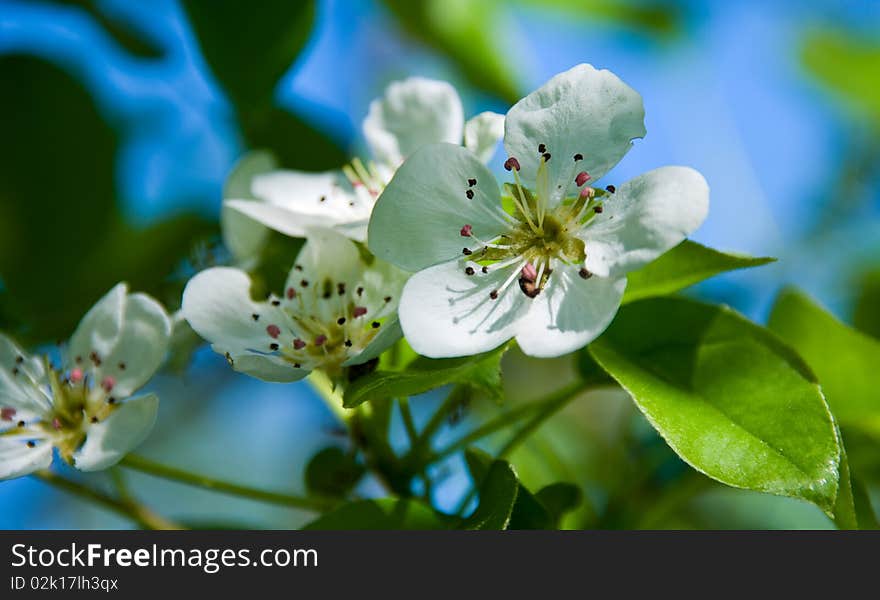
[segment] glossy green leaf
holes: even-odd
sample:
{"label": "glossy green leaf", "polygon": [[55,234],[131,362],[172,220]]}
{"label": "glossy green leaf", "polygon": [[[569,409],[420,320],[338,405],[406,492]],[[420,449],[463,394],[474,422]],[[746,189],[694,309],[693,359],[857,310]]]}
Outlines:
{"label": "glossy green leaf", "polygon": [[365,474],[365,467],[357,461],[353,455],[337,447],[329,447],[323,449],[314,455],[306,466],[305,475],[306,487],[311,494],[333,497],[342,497],[351,490]]}
{"label": "glossy green leaf", "polygon": [[419,501],[393,498],[386,498],[375,500],[364,500],[347,503],[309,523],[302,529],[309,530],[428,530],[447,529],[447,523],[429,507]]}
{"label": "glossy green leaf", "polygon": [[649,421],[681,458],[699,471],[727,485],[809,500],[831,515],[837,495],[840,448],[834,422],[812,372],[796,354],[769,332],[727,308],[678,298],[647,299],[624,307],[606,333],[589,347],[593,356],[628,392]]}
{"label": "glossy green leaf", "polygon": [[769,320],[769,327],[796,350],[806,361],[818,377],[833,413],[842,426],[853,427],[880,434],[880,345],[879,341],[845,325],[803,294],[793,290],[785,290],[777,298]]}
{"label": "glossy green leaf", "polygon": [[627,288],[623,300],[624,304],[645,298],[670,294],[726,271],[755,267],[773,262],[777,259],[766,257],[754,257],[738,254],[721,252],[701,245],[688,239],[681,243],[641,269],[631,272],[627,276]]}
{"label": "glossy green leaf", "polygon": [[476,356],[448,359],[431,359],[420,357],[411,363],[405,371],[377,371],[354,381],[345,392],[344,403],[345,408],[352,408],[364,402],[377,399],[413,396],[448,384],[465,384],[485,392],[496,400],[501,398],[501,358],[508,347],[506,346]]}
{"label": "glossy green leaf", "polygon": [[472,530],[499,530],[508,529],[520,486],[513,468],[510,464],[502,460],[495,460],[490,464],[479,490],[479,503],[473,514],[461,523],[458,528]]}
{"label": "glossy green leaf", "polygon": [[[516,498],[507,529],[547,529],[553,527],[553,520],[551,514],[523,485],[519,484]],[[465,452],[465,459],[475,487],[481,488],[495,459],[487,453],[477,448],[468,448]]]}
{"label": "glossy green leaf", "polygon": [[683,9],[681,5],[674,2],[660,0],[633,2],[622,0],[518,0],[523,4],[533,5],[541,10],[558,9],[585,19],[599,19],[654,34],[673,34],[680,28],[683,17]]}

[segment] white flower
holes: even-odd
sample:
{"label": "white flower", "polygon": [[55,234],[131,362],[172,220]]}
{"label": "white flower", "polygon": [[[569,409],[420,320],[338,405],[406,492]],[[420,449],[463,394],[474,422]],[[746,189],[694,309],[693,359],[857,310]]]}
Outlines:
{"label": "white flower", "polygon": [[159,367],[166,354],[171,327],[169,319],[161,305],[144,294],[128,294],[125,284],[118,284],[85,315],[70,341],[62,367],[53,367],[47,358],[30,356],[6,336],[0,335],[0,479],[19,477],[50,465],[54,447],[65,461],[84,471],[93,471],[109,467],[142,442],[152,428],[158,408],[158,398],[153,394],[129,397],[146,383]]}
{"label": "white flower", "polygon": [[194,330],[211,343],[214,350],[224,355],[234,369],[266,381],[287,382],[299,380],[314,369],[320,369],[338,379],[344,368],[371,361],[402,336],[396,313],[403,276],[395,267],[369,257],[373,264],[368,265],[355,243],[334,231],[324,230],[307,230],[308,238],[291,270],[281,297],[272,295],[264,301],[255,301],[250,296],[251,281],[246,273],[236,268],[218,267],[202,271],[188,282],[183,295],[182,312]]}
{"label": "white flower", "polygon": [[515,336],[523,352],[535,356],[557,356],[578,349],[596,338],[610,323],[619,307],[626,283],[625,273],[643,266],[684,239],[703,222],[708,210],[708,186],[701,175],[688,167],[662,167],[614,188],[595,189],[587,185],[607,173],[631,147],[631,140],[645,135],[642,98],[613,74],[584,64],[556,76],[512,107],[506,117],[504,144],[509,157],[505,165],[516,180],[501,192],[490,171],[469,152],[449,144],[428,145],[412,155],[398,171],[375,207],[369,227],[369,247],[376,256],[413,272],[403,291],[399,312],[403,331],[415,351],[430,357],[460,356],[486,351]]}
{"label": "white flower", "polygon": [[[462,143],[483,160],[490,159],[503,133],[503,116],[489,112],[482,113],[465,123],[461,101],[455,89],[446,82],[414,77],[388,85],[383,97],[372,102],[363,126],[363,133],[374,159],[367,164],[357,159],[340,170],[316,173],[282,170],[261,173],[252,171],[251,194],[227,195],[223,210],[232,209],[266,226],[293,237],[304,237],[306,229],[313,227],[330,227],[357,241],[364,241],[369,217],[378,196],[405,158],[420,147],[435,142]],[[256,236],[253,231],[244,231],[247,241],[240,243],[233,239],[231,247],[247,246]],[[236,231],[227,236],[227,241],[240,233]],[[248,172],[253,165],[246,165],[242,172]],[[259,200],[242,199],[242,195]]]}

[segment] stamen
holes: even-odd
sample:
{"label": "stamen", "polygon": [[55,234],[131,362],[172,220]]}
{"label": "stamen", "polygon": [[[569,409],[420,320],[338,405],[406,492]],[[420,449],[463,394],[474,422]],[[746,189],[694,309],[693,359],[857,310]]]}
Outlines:
{"label": "stamen", "polygon": [[529,262],[522,268],[521,273],[522,277],[528,281],[535,282],[537,275],[537,271],[533,264]]}
{"label": "stamen", "polygon": [[461,229],[459,234],[463,237],[470,237],[472,233],[472,226],[469,224],[465,224]]}
{"label": "stamen", "polygon": [[477,181],[475,178],[470,178],[467,180],[468,186],[472,187],[476,185]]}
{"label": "stamen", "polygon": [[259,320],[259,314],[255,313],[254,313],[251,315],[254,322],[255,320],[255,322]]}
{"label": "stamen", "polygon": [[366,314],[367,312],[367,308],[365,307],[359,306],[355,306],[352,313],[353,317],[357,318],[362,316]]}
{"label": "stamen", "polygon": [[293,299],[296,295],[296,290],[292,287],[288,287],[286,291],[286,296],[289,300]]}
{"label": "stamen", "polygon": [[521,167],[518,161],[515,157],[509,157],[504,163],[504,168],[508,171],[514,170],[515,171],[519,171]]}
{"label": "stamen", "polygon": [[306,345],[306,342],[298,338],[297,338],[293,340],[293,346],[295,350],[299,350],[303,349]]}
{"label": "stamen", "polygon": [[277,351],[279,348],[279,344],[274,342],[270,344],[270,350],[275,351]]}
{"label": "stamen", "polygon": [[380,327],[381,325],[381,323],[377,321],[373,321],[370,326],[374,329],[376,329]]}
{"label": "stamen", "polygon": [[474,191],[471,189],[467,189],[465,193],[466,197],[470,200],[474,198]]}
{"label": "stamen", "polygon": [[616,192],[616,187],[613,185],[609,185],[605,188],[609,193],[613,193],[612,194]]}
{"label": "stamen", "polygon": [[82,380],[84,375],[82,369],[77,367],[70,371],[68,378],[73,383],[78,383]]}
{"label": "stamen", "polygon": [[325,335],[321,334],[315,338],[314,342],[315,346],[321,346],[327,341],[327,337]]}
{"label": "stamen", "polygon": [[591,276],[592,278],[592,273],[589,271],[584,267],[582,267],[579,271],[578,273],[581,278],[585,280],[590,278]]}
{"label": "stamen", "polygon": [[540,154],[544,154],[546,151],[546,146],[544,143],[540,143],[538,146],[538,153]]}
{"label": "stamen", "polygon": [[0,408],[0,420],[5,421],[12,421],[17,412],[15,408],[9,407]]}
{"label": "stamen", "polygon": [[578,187],[582,186],[590,180],[591,176],[586,172],[582,171],[575,177],[575,182]]}
{"label": "stamen", "polygon": [[469,266],[465,269],[465,274],[469,276],[471,276],[475,274],[475,271],[473,267]]}
{"label": "stamen", "polygon": [[115,379],[110,375],[104,377],[101,383],[101,386],[104,391],[108,393],[111,392],[116,383]]}
{"label": "stamen", "polygon": [[266,331],[269,336],[277,340],[281,332],[280,328],[275,324],[271,324],[266,327]]}
{"label": "stamen", "polygon": [[579,162],[579,161],[583,160],[583,155],[579,153],[576,153],[573,158],[575,162]]}

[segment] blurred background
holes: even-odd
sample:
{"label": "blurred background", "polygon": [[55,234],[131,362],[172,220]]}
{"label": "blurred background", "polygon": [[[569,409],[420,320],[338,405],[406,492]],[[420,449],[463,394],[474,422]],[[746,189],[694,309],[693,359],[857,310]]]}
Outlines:
{"label": "blurred background", "polygon": [[[248,149],[270,149],[284,166],[310,170],[331,168],[365,152],[359,126],[370,102],[390,82],[413,74],[448,80],[460,91],[467,115],[506,108],[554,74],[583,61],[612,70],[644,96],[648,133],[603,183],[618,183],[662,164],[687,164],[703,172],[712,189],[710,217],[694,238],[712,247],[780,258],[773,266],[718,277],[689,292],[701,298],[728,303],[762,324],[779,289],[790,283],[802,288],[847,323],[880,338],[880,3],[870,0],[685,1],[665,0],[347,0],[234,2],[89,0],[29,1],[0,1],[0,328],[34,348],[68,337],[83,312],[119,279],[151,293],[174,309],[188,275],[223,258],[219,219],[224,179]],[[571,527],[831,528],[821,511],[804,503],[717,486],[685,467],[619,393],[601,392],[573,404],[512,457],[524,481],[535,488],[558,479],[578,483],[587,493],[584,507],[565,521]],[[168,463],[266,488],[301,491],[304,465],[315,452],[329,445],[346,446],[332,414],[306,384],[268,385],[230,372],[223,358],[204,348],[154,382],[162,400],[159,423],[140,453]],[[127,484],[146,504],[182,522],[245,527],[295,527],[310,519],[307,513],[246,502],[126,472]],[[130,527],[121,519],[27,478],[0,484],[0,528],[79,528]],[[541,396],[543,383],[571,376],[571,360],[531,361],[513,353],[506,357],[510,403]],[[469,480],[455,459],[436,468],[435,504],[452,509],[465,491]],[[463,420],[440,433],[449,438],[497,408],[486,403],[473,405]],[[412,400],[417,419],[426,419],[439,397],[429,395]],[[374,496],[379,487],[365,480],[358,492]]]}

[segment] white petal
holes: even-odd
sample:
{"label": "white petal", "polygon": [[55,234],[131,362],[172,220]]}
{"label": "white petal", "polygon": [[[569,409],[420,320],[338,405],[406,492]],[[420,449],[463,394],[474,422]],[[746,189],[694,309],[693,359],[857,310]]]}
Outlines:
{"label": "white petal", "polygon": [[[520,175],[526,183],[533,184],[541,155],[537,147],[543,143],[552,157],[548,164],[551,183],[567,185],[570,192],[575,188],[574,177],[579,171],[586,171],[595,179],[600,178],[620,161],[632,145],[630,140],[645,136],[644,111],[641,96],[609,71],[596,69],[590,65],[581,64],[552,78],[540,88],[515,104],[508,113],[506,118],[504,143],[507,154],[517,158],[522,168]],[[584,158],[576,166],[573,157],[580,153]]]}
{"label": "white petal", "polygon": [[11,479],[29,474],[37,470],[47,468],[51,464],[53,447],[46,439],[42,441],[32,448],[28,447],[25,438],[8,438],[0,437],[0,480]]}
{"label": "white petal", "polygon": [[550,357],[561,356],[583,347],[601,334],[612,321],[619,307],[626,285],[626,278],[613,279],[594,276],[585,280],[578,275],[578,268],[568,266],[555,269],[546,287],[535,299],[527,316],[520,321],[516,339],[521,349],[525,354],[538,357]]}
{"label": "white petal", "polygon": [[250,354],[241,354],[234,358],[233,368],[237,371],[267,382],[286,383],[297,381],[303,378],[309,374],[309,370],[294,368],[280,357],[268,355]]}
{"label": "white petal", "polygon": [[[261,224],[228,206],[224,203],[221,213],[221,229],[224,243],[233,255],[237,264],[244,266],[251,266],[257,261],[268,236],[268,230]],[[224,200],[237,198],[247,201],[255,200],[251,192],[251,184],[255,175],[273,170],[277,167],[277,162],[271,153],[256,150],[247,154],[238,161],[225,183],[223,193]]]}
{"label": "white petal", "polygon": [[596,274],[617,276],[643,266],[678,244],[701,225],[708,213],[709,188],[701,174],[690,168],[672,166],[653,170],[625,183],[604,201],[604,210],[579,234],[585,242],[587,269]]}
{"label": "white petal", "polygon": [[357,246],[349,239],[342,235],[326,228],[312,228],[307,231],[308,237],[297,258],[295,264],[303,268],[301,270],[294,268],[288,278],[288,285],[294,285],[304,277],[316,281],[316,277],[329,279],[334,285],[339,282],[351,283],[360,278],[361,274],[364,269],[364,264]]}
{"label": "white petal", "polygon": [[[45,370],[41,360],[26,353],[20,348],[7,336],[0,334],[0,408],[13,409],[24,414],[15,414],[12,419],[17,420],[26,415],[42,415],[51,410],[50,401],[40,388],[44,385]],[[0,422],[0,430],[4,424]]]}
{"label": "white petal", "polygon": [[477,265],[475,276],[465,275],[466,261],[457,259],[419,271],[411,277],[404,288],[399,308],[399,315],[403,331],[412,348],[420,354],[434,358],[462,356],[475,354],[495,348],[516,334],[519,320],[527,313],[530,302],[520,291],[515,283],[495,300],[490,299],[490,292],[498,288],[511,272],[508,268],[482,275]]}
{"label": "white petal", "polygon": [[[274,340],[268,335],[266,327],[270,324],[276,324],[283,327],[287,319],[280,309],[265,303],[254,302],[250,296],[251,281],[248,275],[239,269],[224,267],[217,267],[200,272],[189,281],[184,291],[181,309],[186,319],[197,333],[210,342],[214,351],[222,355],[229,354],[234,369],[266,381],[288,382],[298,380],[306,375],[307,371],[295,368],[280,357],[268,354],[270,345]],[[254,314],[259,315],[259,320],[252,319]]]}
{"label": "white petal", "polygon": [[[97,383],[110,376],[114,380],[113,392],[115,396],[126,397],[145,384],[158,369],[167,354],[171,333],[171,320],[161,305],[146,294],[125,294],[125,284],[119,284],[92,308],[80,324],[72,339],[70,351],[72,361],[79,357],[85,369],[91,371]],[[100,366],[93,366],[89,357],[94,350],[100,359]]]}
{"label": "white petal", "polygon": [[412,77],[403,81],[391,83],[386,89],[384,96],[372,102],[367,116],[363,123],[363,133],[375,159],[393,168],[399,166],[405,158],[424,145],[439,142],[461,144],[464,118],[462,104],[456,91],[448,82]]}
{"label": "white petal", "polygon": [[[472,226],[474,235],[488,241],[510,228],[501,211],[500,193],[496,182],[490,171],[469,151],[463,147],[449,144],[435,144],[418,150],[406,161],[380,196],[371,216],[368,237],[369,248],[377,256],[410,272],[460,256],[464,246],[470,245],[471,240],[460,235],[461,228],[467,224]],[[469,186],[468,179],[477,180],[475,185]],[[474,193],[470,200],[465,193],[470,190]]]}
{"label": "white petal", "polygon": [[123,403],[107,418],[88,427],[84,444],[73,454],[74,466],[83,471],[94,471],[107,468],[115,464],[144,440],[152,429],[157,415],[159,401],[156,395],[149,394],[129,399]]}
{"label": "white petal", "polygon": [[325,217],[305,214],[291,210],[285,207],[263,202],[242,200],[231,200],[224,203],[224,207],[239,213],[272,229],[291,237],[306,237],[309,227],[332,226],[338,222],[338,215],[329,215]]}
{"label": "white petal", "polygon": [[475,116],[465,123],[464,145],[482,161],[487,164],[494,154],[498,145],[504,134],[504,115],[487,111]]}
{"label": "white petal", "polygon": [[234,356],[256,349],[262,349],[268,345],[265,319],[253,321],[252,314],[262,315],[264,306],[252,300],[250,296],[251,279],[246,273],[238,269],[226,267],[217,267],[202,271],[189,280],[184,290],[181,309],[185,317],[195,331],[214,346],[216,351],[222,354],[227,352]]}

